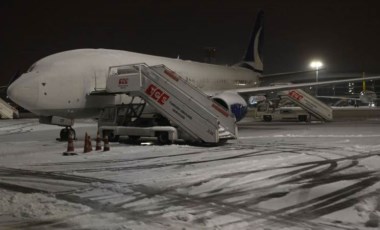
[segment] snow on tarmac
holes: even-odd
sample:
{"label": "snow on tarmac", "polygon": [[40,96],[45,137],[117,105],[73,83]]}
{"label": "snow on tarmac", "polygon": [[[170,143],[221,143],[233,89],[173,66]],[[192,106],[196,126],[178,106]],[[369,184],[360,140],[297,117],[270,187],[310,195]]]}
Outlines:
{"label": "snow on tarmac", "polygon": [[262,123],[246,120],[239,124],[240,139],[218,147],[207,147],[178,144],[164,146],[152,145],[147,146],[127,143],[111,143],[111,152],[94,151],[87,154],[82,154],[84,133],[88,132],[94,138],[96,133],[96,124],[90,120],[78,121],[76,127],[78,140],[74,143],[78,156],[62,156],[67,144],[54,140],[59,132],[59,127],[40,125],[36,119],[0,120],[0,229],[379,229],[380,199],[380,140],[380,120],[323,123],[292,123],[288,122]]}

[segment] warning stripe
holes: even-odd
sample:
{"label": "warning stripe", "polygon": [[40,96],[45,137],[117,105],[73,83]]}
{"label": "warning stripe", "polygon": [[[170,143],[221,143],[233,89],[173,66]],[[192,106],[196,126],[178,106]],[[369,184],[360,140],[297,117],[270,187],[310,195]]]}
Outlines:
{"label": "warning stripe", "polygon": [[164,72],[166,74],[171,78],[176,81],[179,81],[179,78],[175,72],[165,69]]}
{"label": "warning stripe", "polygon": [[217,111],[221,113],[226,117],[230,116],[229,115],[228,111],[227,111],[219,106],[215,104],[213,104],[212,107],[217,110]]}

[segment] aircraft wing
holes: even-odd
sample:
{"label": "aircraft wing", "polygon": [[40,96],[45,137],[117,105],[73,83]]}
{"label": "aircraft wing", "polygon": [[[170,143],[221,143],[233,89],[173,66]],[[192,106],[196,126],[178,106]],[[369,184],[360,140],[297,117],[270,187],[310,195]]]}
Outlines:
{"label": "aircraft wing", "polygon": [[294,89],[309,87],[316,86],[320,86],[336,84],[342,83],[359,81],[368,80],[379,80],[380,76],[371,76],[373,77],[368,77],[362,78],[364,77],[339,80],[324,81],[316,82],[303,83],[291,84],[278,85],[268,86],[264,86],[248,88],[240,89],[230,90],[228,91],[236,92],[242,94],[252,94],[270,92],[287,90]]}
{"label": "aircraft wing", "polygon": [[322,98],[333,99],[348,100],[355,100],[360,101],[360,98],[356,97],[356,98],[351,97],[339,96],[315,96],[318,98]]}
{"label": "aircraft wing", "polygon": [[[321,98],[334,99],[347,100],[362,101],[359,97],[354,98],[354,97],[337,96],[316,96],[317,98]],[[372,101],[380,101],[380,98],[374,98],[372,99],[370,100]]]}

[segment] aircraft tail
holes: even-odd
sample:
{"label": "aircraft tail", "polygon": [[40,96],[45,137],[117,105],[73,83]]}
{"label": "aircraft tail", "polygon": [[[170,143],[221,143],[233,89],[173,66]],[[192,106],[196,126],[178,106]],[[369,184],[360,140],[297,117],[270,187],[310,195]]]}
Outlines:
{"label": "aircraft tail", "polygon": [[239,66],[243,67],[248,68],[256,72],[262,73],[263,71],[263,31],[264,17],[264,13],[261,9],[257,15],[253,29],[253,30],[250,37],[250,41],[248,47],[242,61],[239,65]]}
{"label": "aircraft tail", "polygon": [[[366,91],[366,81],[364,80],[362,82],[362,90],[363,92]],[[364,77],[362,78],[365,78],[365,73],[364,71],[362,76]]]}

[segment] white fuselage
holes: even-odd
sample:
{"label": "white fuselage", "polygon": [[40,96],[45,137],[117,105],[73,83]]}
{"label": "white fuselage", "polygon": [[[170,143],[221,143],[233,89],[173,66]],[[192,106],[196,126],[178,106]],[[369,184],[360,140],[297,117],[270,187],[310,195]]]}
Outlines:
{"label": "white fuselage", "polygon": [[80,49],[55,54],[42,59],[37,62],[24,74],[11,85],[8,90],[8,94],[11,99],[25,108],[38,115],[45,116],[60,116],[70,118],[92,117],[98,115],[100,109],[106,106],[123,102],[126,97],[121,95],[115,96],[91,96],[88,94],[96,89],[104,89],[108,75],[109,66],[114,66],[141,63],[145,63],[148,65],[158,65],[163,64],[207,93],[212,94],[227,90],[251,87],[255,87],[259,85],[259,74],[251,70],[236,66],[222,66],[181,60],[142,54],[125,51],[101,49]]}

